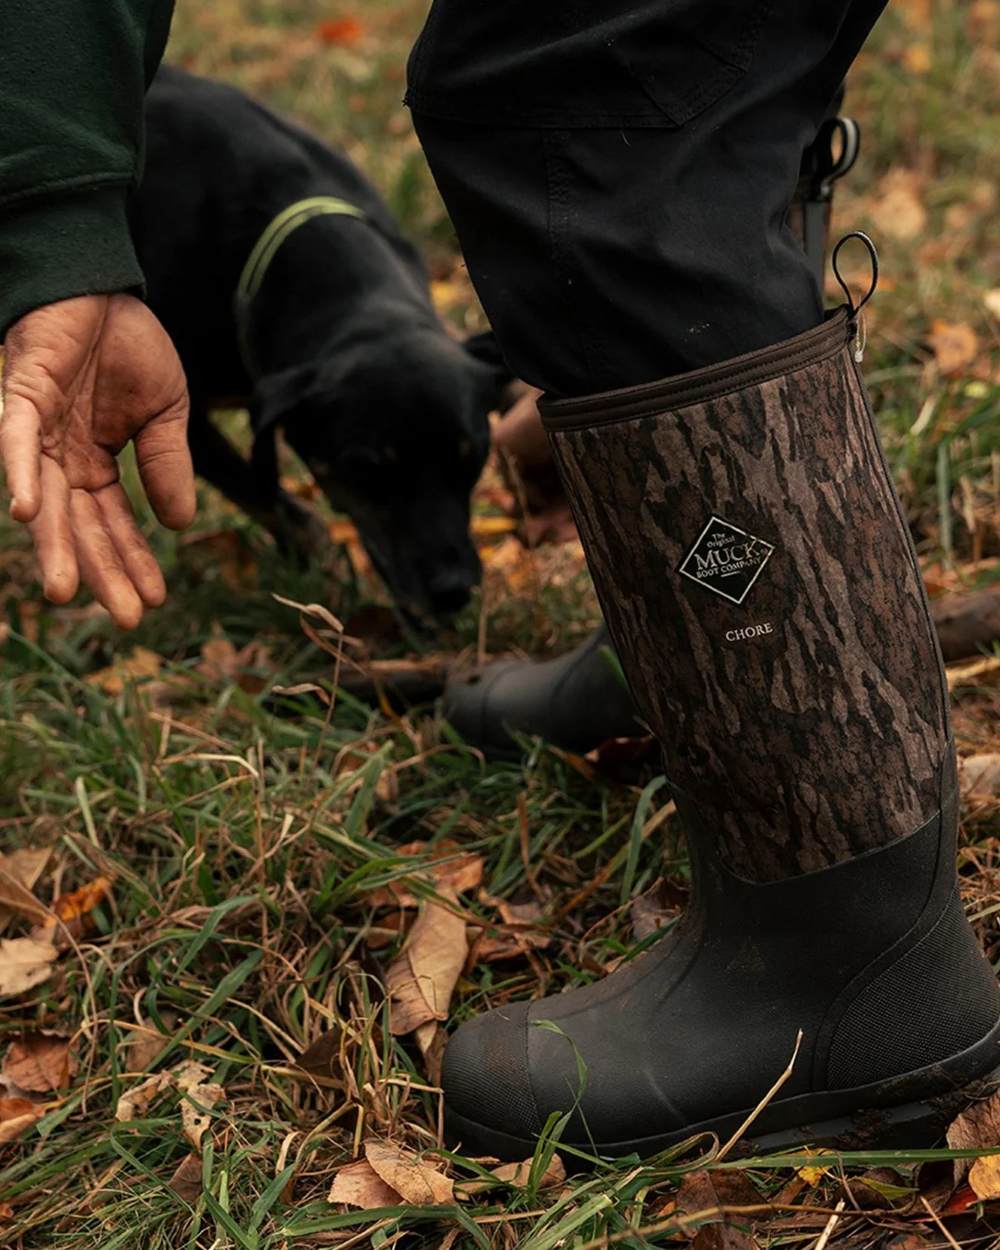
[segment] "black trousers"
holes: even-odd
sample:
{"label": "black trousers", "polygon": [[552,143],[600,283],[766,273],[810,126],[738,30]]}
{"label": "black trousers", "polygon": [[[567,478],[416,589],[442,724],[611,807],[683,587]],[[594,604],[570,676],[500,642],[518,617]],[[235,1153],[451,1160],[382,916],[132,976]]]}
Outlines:
{"label": "black trousers", "polygon": [[423,147],[462,244],[470,274],[512,371],[554,395],[571,396],[649,381],[762,348],[811,328],[822,319],[822,296],[785,217],[803,158],[841,82],[884,5],[884,0],[436,0],[410,61],[408,99]]}

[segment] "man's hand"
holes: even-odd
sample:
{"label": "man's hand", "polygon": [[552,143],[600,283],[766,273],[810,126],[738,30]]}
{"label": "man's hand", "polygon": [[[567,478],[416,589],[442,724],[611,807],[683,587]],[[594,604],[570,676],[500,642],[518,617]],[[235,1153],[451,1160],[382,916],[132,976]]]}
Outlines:
{"label": "man's hand", "polygon": [[116,456],[133,438],[141,481],[159,521],[174,530],[191,523],[195,510],[193,470],[187,442],[188,397],[182,365],[166,332],[149,309],[136,297],[120,294],[74,298],[38,308],[13,325],[6,336],[0,450],[11,498],[11,517],[30,526],[47,599],[62,605],[74,596],[81,577],[121,628],[134,628],[146,607],[160,606],[166,594],[163,576],[137,524],[119,478]]}

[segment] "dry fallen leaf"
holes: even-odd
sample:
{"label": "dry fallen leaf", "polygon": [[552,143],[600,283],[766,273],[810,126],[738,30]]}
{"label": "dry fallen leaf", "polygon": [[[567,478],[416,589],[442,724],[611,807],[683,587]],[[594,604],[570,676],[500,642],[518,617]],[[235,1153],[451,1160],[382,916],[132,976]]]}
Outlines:
{"label": "dry fallen leaf", "polygon": [[51,942],[29,938],[0,939],[0,997],[21,994],[43,983],[51,975],[53,962],[57,959],[59,952]]}
{"label": "dry fallen leaf", "polygon": [[[169,1043],[171,1037],[158,1032],[151,1026],[146,1026],[141,1029],[136,1028],[127,1046],[127,1061],[128,1070],[135,1073],[141,1073],[147,1071]],[[172,1029],[177,1020],[177,1014],[169,1010],[160,1013],[163,1024],[167,1030]]]}
{"label": "dry fallen leaf", "polygon": [[[533,1163],[532,1158],[519,1162],[505,1163],[491,1170],[491,1175],[498,1180],[519,1188],[524,1188],[528,1183]],[[565,1168],[559,1154],[553,1154],[538,1182],[539,1189],[552,1187],[563,1183],[566,1178]],[[456,1187],[456,1193],[463,1198],[470,1197],[491,1188],[491,1183],[484,1178],[460,1182]]]}
{"label": "dry fallen leaf", "polygon": [[209,1068],[195,1061],[187,1061],[177,1069],[174,1075],[177,1087],[184,1097],[181,1106],[182,1126],[186,1137],[196,1151],[200,1151],[201,1139],[211,1125],[211,1111],[225,1096],[222,1085],[204,1080],[212,1074]]}
{"label": "dry fallen leaf", "polygon": [[351,46],[357,44],[364,34],[365,28],[359,19],[353,16],[346,16],[338,18],[329,18],[321,20],[315,28],[316,37],[323,43],[330,46]]}
{"label": "dry fallen leaf", "polygon": [[32,1126],[44,1113],[42,1105],[21,1097],[0,1097],[0,1144],[14,1141]]}
{"label": "dry fallen leaf", "polygon": [[[760,1200],[745,1173],[716,1171],[698,1169],[684,1174],[676,1199],[676,1214],[680,1219],[715,1207],[751,1204]],[[692,1250],[750,1250],[756,1243],[745,1229],[727,1221],[732,1217],[719,1216],[719,1222],[703,1224],[693,1233]]]}
{"label": "dry fallen leaf", "polygon": [[[948,1147],[954,1149],[1000,1148],[1000,1091],[989,1097],[973,1103],[953,1121],[946,1135]],[[956,1160],[954,1165],[956,1186],[964,1179],[981,1200],[1000,1198],[1000,1156],[994,1155],[975,1159],[970,1166],[969,1160]]]}
{"label": "dry fallen leaf", "polygon": [[[386,979],[391,1004],[390,1013],[392,1034],[406,1034],[431,1021],[445,1021],[450,1000],[468,952],[465,920],[440,902],[428,901],[414,923],[404,948],[387,970]],[[453,892],[440,890],[442,897],[454,901]]]}
{"label": "dry fallen leaf", "polygon": [[136,646],[129,656],[118,660],[110,666],[87,675],[85,681],[89,684],[98,686],[101,690],[110,695],[120,695],[129,681],[135,682],[144,679],[152,679],[159,676],[163,662],[162,657],[147,648]]}
{"label": "dry fallen leaf", "polygon": [[120,1122],[128,1122],[142,1115],[157,1095],[173,1084],[173,1074],[168,1071],[153,1075],[119,1097],[116,1107],[115,1119]]}
{"label": "dry fallen leaf", "polygon": [[205,641],[201,647],[201,659],[196,668],[197,672],[209,680],[217,682],[235,681],[240,687],[249,693],[259,693],[266,685],[265,680],[256,673],[246,670],[259,669],[269,670],[273,667],[269,649],[258,640],[253,640],[238,650],[227,637],[220,634]]}
{"label": "dry fallen leaf", "polygon": [[[430,862],[416,870],[413,876],[431,881],[438,893],[444,888],[458,893],[478,887],[482,880],[484,865],[481,855],[469,852],[462,852],[455,842],[444,840],[432,848],[424,841],[414,841],[397,847],[395,853],[402,856],[429,856]],[[393,905],[405,908],[419,907],[420,898],[409,889],[411,878],[401,878],[378,890],[373,891],[369,897],[370,904],[375,907]]]}
{"label": "dry fallen leaf", "polygon": [[405,1201],[417,1205],[439,1205],[454,1202],[454,1183],[430,1163],[388,1142],[371,1140],[365,1143],[365,1156],[372,1168],[383,1182],[398,1193]]}
{"label": "dry fallen leaf", "polygon": [[27,888],[16,878],[6,872],[2,864],[0,864],[0,907],[7,916],[20,915],[38,922],[44,922],[50,917],[49,909],[35,897],[31,890]]}
{"label": "dry fallen leaf", "polygon": [[76,890],[58,897],[54,903],[52,909],[62,922],[67,924],[89,915],[104,899],[110,891],[111,883],[108,878],[101,876]]}
{"label": "dry fallen leaf", "polygon": [[[47,908],[36,899],[33,892],[51,856],[51,848],[24,848],[5,854],[0,854],[0,933],[2,933],[15,914],[26,915],[33,919],[44,919],[48,913]],[[8,893],[13,888],[16,898],[9,898]]]}
{"label": "dry fallen leaf", "polygon": [[0,1073],[8,1082],[22,1090],[34,1093],[44,1093],[67,1088],[76,1072],[76,1063],[70,1049],[70,1039],[39,1031],[25,1034],[11,1043],[5,1055]]}
{"label": "dry fallen leaf", "polygon": [[168,1186],[192,1206],[196,1204],[201,1194],[203,1186],[203,1171],[201,1158],[198,1154],[188,1153],[181,1161],[173,1174]]}
{"label": "dry fallen leaf", "polygon": [[983,302],[988,311],[996,318],[1000,321],[1000,288],[992,288],[984,293],[983,298]]}
{"label": "dry fallen leaf", "polygon": [[51,913],[45,923],[35,928],[30,936],[41,941],[51,941],[64,949],[87,933],[91,925],[92,912],[109,894],[112,883],[108,878],[101,876],[74,891],[59,896],[52,904]]}
{"label": "dry fallen leaf", "polygon": [[938,367],[943,375],[953,375],[961,372],[974,362],[979,352],[979,339],[972,327],[964,323],[953,323],[935,318],[928,338]]}
{"label": "dry fallen leaf", "polygon": [[969,799],[988,799],[1000,796],[1000,753],[987,753],[962,758],[958,760],[960,788],[963,796]]}
{"label": "dry fallen leaf", "polygon": [[399,1193],[383,1181],[365,1158],[340,1169],[336,1175],[326,1200],[332,1204],[341,1203],[367,1210],[390,1206],[400,1205],[403,1200]]}
{"label": "dry fallen leaf", "polygon": [[481,891],[480,901],[496,907],[505,926],[492,933],[484,933],[476,944],[475,954],[478,961],[491,962],[522,956],[530,950],[542,950],[548,948],[552,938],[541,925],[543,910],[538,901],[533,899],[522,903],[513,903],[506,900],[492,898]]}
{"label": "dry fallen leaf", "polygon": [[922,200],[923,182],[914,171],[900,167],[891,170],[880,180],[871,209],[875,222],[882,233],[903,241],[912,240],[923,234],[927,224],[927,213]]}

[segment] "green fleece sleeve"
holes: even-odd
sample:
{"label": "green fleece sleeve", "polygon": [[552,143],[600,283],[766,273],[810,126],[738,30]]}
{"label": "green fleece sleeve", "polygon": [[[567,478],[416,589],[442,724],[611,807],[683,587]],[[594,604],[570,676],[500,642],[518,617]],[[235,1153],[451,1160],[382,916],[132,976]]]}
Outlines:
{"label": "green fleece sleeve", "polygon": [[126,214],[127,196],[141,173],[144,92],[163,54],[174,0],[0,0],[0,337],[24,313],[49,302],[77,295],[141,288],[143,280],[130,236]]}

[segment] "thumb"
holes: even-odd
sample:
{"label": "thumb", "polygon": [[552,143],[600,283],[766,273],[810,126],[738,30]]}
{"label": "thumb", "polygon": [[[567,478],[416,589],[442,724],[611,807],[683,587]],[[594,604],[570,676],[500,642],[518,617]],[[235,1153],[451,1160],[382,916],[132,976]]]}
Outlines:
{"label": "thumb", "polygon": [[40,470],[41,466],[41,419],[35,403],[25,396],[16,393],[8,380],[6,398],[0,423],[0,453],[11,499],[10,514],[15,521],[25,523],[33,521],[38,514],[41,502]]}
{"label": "thumb", "polygon": [[147,496],[161,524],[175,530],[185,529],[194,520],[196,505],[193,466],[187,438],[188,403],[186,395],[181,400],[152,419],[134,437],[138,469]]}

